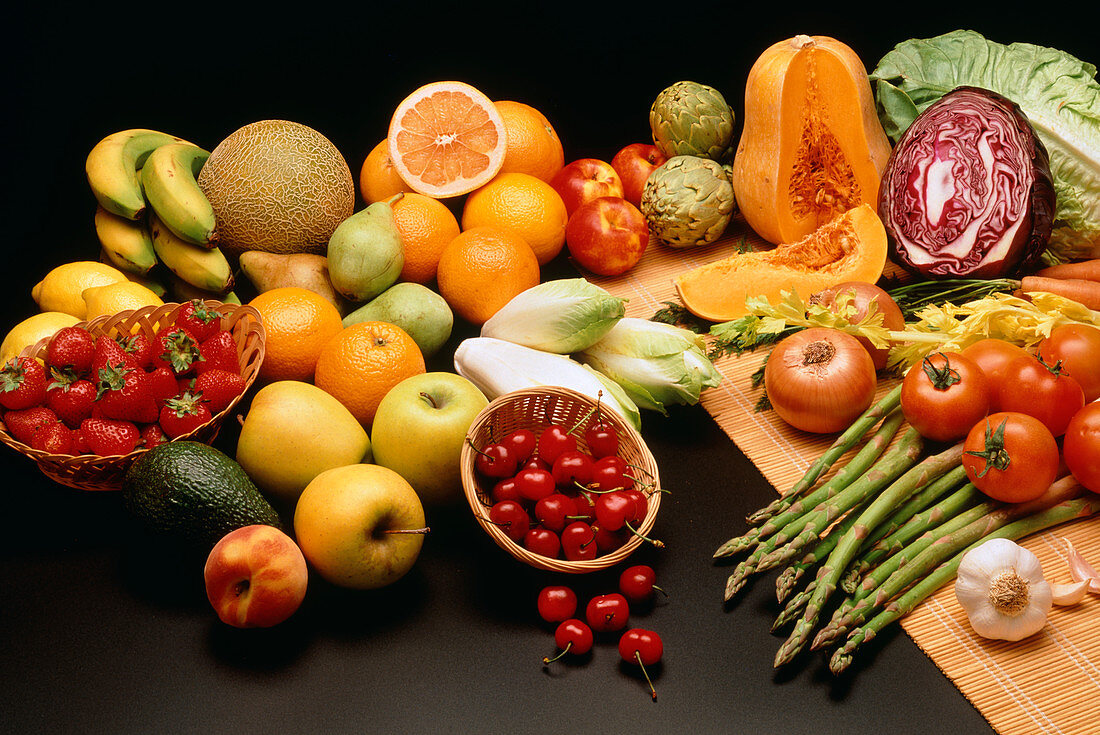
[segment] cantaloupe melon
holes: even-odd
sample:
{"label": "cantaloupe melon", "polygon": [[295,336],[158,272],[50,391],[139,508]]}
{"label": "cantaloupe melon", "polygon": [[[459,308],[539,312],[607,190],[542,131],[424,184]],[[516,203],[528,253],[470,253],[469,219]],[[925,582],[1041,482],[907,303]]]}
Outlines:
{"label": "cantaloupe melon", "polygon": [[319,132],[302,124],[280,120],[264,120],[241,127],[216,146],[199,174],[198,182],[214,209],[220,248],[231,255],[255,249],[274,253],[325,252],[329,238],[337,225],[353,213],[355,202],[355,187],[349,166],[335,145]]}
{"label": "cantaloupe melon", "polygon": [[778,303],[781,291],[795,291],[804,299],[821,290],[848,281],[875,282],[881,275],[887,258],[887,238],[883,224],[869,204],[861,204],[832,220],[797,242],[778,246],[770,250],[735,254],[684,273],[674,279],[675,287],[685,307],[698,317],[717,322],[739,318],[747,313],[745,302],[747,297],[765,296],[773,303]]}

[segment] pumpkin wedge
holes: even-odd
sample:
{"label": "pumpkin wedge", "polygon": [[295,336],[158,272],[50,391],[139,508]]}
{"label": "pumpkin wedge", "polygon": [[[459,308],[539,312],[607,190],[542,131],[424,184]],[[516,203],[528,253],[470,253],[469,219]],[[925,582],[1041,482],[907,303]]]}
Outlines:
{"label": "pumpkin wedge", "polygon": [[887,259],[887,239],[884,226],[874,210],[867,204],[862,204],[839,216],[799,241],[764,251],[738,253],[683,273],[673,280],[683,305],[695,316],[715,322],[728,321],[746,315],[745,300],[749,297],[763,296],[773,303],[778,303],[781,291],[795,291],[805,299],[817,292],[847,281],[876,282],[881,275]]}
{"label": "pumpkin wedge", "polygon": [[801,35],[772,45],[756,60],[746,80],[744,124],[733,165],[731,178],[738,206],[750,227],[764,239],[775,244],[795,242],[843,212],[864,203],[877,207],[879,181],[892,149],[876,113],[871,87],[864,65],[852,49],[831,37]]}

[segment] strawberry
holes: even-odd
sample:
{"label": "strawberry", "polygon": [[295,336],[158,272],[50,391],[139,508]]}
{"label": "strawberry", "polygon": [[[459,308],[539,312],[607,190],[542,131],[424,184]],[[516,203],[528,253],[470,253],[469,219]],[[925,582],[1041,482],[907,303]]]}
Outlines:
{"label": "strawberry", "polygon": [[158,408],[162,405],[164,400],[176,396],[180,391],[176,377],[170,367],[162,366],[149,371],[147,377],[151,392]]}
{"label": "strawberry", "polygon": [[194,381],[194,390],[199,391],[207,403],[212,414],[217,414],[225,410],[245,389],[245,379],[237,373],[219,369],[212,369],[201,373]]}
{"label": "strawberry", "polygon": [[76,455],[91,454],[92,452],[88,444],[82,428],[78,427],[71,431],[72,439],[72,454]]}
{"label": "strawberry", "polygon": [[43,406],[30,407],[32,408],[7,411],[4,415],[3,420],[8,431],[15,439],[24,444],[29,444],[35,430],[44,424],[57,421],[58,417],[53,411]]}
{"label": "strawberry", "polygon": [[221,314],[213,308],[207,306],[202,299],[194,299],[182,305],[178,312],[175,321],[176,325],[186,330],[200,343],[208,339],[220,330],[221,320]]}
{"label": "strawberry", "polygon": [[150,448],[169,441],[167,436],[159,424],[154,423],[144,425],[140,430],[141,445],[146,448]]}
{"label": "strawberry", "polygon": [[139,367],[133,355],[125,351],[119,343],[113,339],[108,338],[104,339],[97,339],[95,352],[90,370],[90,379],[94,382],[98,381],[100,370],[109,366]]}
{"label": "strawberry", "polygon": [[51,421],[43,424],[36,429],[31,438],[30,446],[35,449],[52,454],[72,454],[72,431],[60,421]]}
{"label": "strawberry", "polygon": [[211,412],[203,402],[200,394],[188,392],[166,401],[160,412],[159,422],[166,435],[173,439],[190,433],[212,418]]}
{"label": "strawberry", "polygon": [[150,423],[158,419],[158,405],[146,373],[137,367],[108,366],[100,370],[96,402],[105,418],[122,419],[139,423]]}
{"label": "strawberry", "polygon": [[154,351],[153,367],[168,366],[177,376],[189,373],[198,363],[204,359],[199,348],[199,344],[188,331],[179,327],[172,327],[159,336]]}
{"label": "strawberry", "polygon": [[137,365],[143,369],[148,370],[153,366],[154,348],[153,344],[143,333],[138,333],[127,337],[120,335],[115,338],[123,349],[133,357]]}
{"label": "strawberry", "polygon": [[46,361],[48,365],[58,368],[68,368],[78,375],[82,375],[90,370],[96,349],[96,339],[85,329],[81,327],[72,326],[59,329],[51,339],[47,348]]}
{"label": "strawberry", "polygon": [[90,381],[79,377],[69,371],[59,371],[55,367],[51,370],[54,379],[47,388],[45,405],[56,413],[63,422],[72,429],[78,427],[84,419],[90,417],[97,394],[96,386]]}
{"label": "strawberry", "polygon": [[8,409],[23,409],[44,404],[47,380],[44,366],[35,359],[28,357],[14,357],[0,371],[0,405]]}
{"label": "strawberry", "polygon": [[200,348],[205,361],[199,365],[197,369],[199,373],[209,370],[218,369],[240,374],[241,370],[236,344],[231,333],[224,331],[218,332],[212,337],[201,343]]}
{"label": "strawberry", "polygon": [[88,418],[81,425],[81,431],[92,453],[102,456],[121,455],[128,454],[134,450],[141,438],[137,426],[130,421],[93,418]]}

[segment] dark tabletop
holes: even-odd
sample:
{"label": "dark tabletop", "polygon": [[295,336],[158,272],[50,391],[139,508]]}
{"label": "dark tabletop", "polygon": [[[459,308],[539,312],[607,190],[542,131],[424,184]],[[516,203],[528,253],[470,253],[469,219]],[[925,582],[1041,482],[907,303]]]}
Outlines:
{"label": "dark tabletop", "polygon": [[[698,405],[645,416],[643,433],[658,462],[666,495],[654,532],[668,548],[641,548],[632,559],[653,565],[669,597],[633,614],[632,623],[658,631],[665,640],[665,660],[653,670],[660,700],[651,703],[641,674],[620,662],[613,641],[599,639],[591,656],[544,669],[540,658],[553,651],[552,630],[535,617],[534,598],[541,586],[557,580],[575,584],[581,597],[613,590],[619,569],[573,579],[529,569],[495,547],[464,508],[428,512],[432,531],[414,570],[390,588],[372,592],[343,591],[312,577],[305,604],[287,623],[273,629],[241,631],[219,624],[203,593],[201,562],[147,540],[132,527],[116,493],[75,491],[48,481],[31,461],[6,448],[0,455],[6,513],[0,544],[0,731],[13,733],[292,732],[535,732],[976,733],[990,730],[981,716],[897,626],[864,649],[849,673],[834,678],[816,653],[776,673],[771,663],[782,638],[768,632],[777,611],[771,575],[762,575],[729,606],[721,601],[729,568],[710,560],[716,546],[745,529],[744,516],[773,497],[775,491]],[[275,116],[312,125],[336,142],[356,174],[366,152],[384,136],[390,112],[403,96],[421,84],[449,77],[471,82],[492,98],[525,101],[545,112],[565,142],[566,158],[609,157],[626,143],[647,141],[647,108],[659,89],[683,78],[718,86],[741,118],[744,77],[765,46],[798,33],[832,34],[857,49],[869,67],[899,41],[968,27],[1004,42],[1023,40],[1055,46],[1096,62],[1095,47],[1065,7],[1056,20],[965,10],[947,18],[911,8],[754,8],[738,3],[606,9],[597,6],[536,3],[493,8],[458,3],[433,7],[396,1],[339,9],[261,3],[247,11],[184,3],[164,11],[104,7],[19,9],[5,31],[8,143],[1,331],[36,311],[29,288],[56,264],[98,256],[91,218],[95,203],[83,177],[83,158],[100,137],[131,126],[159,129],[211,147],[238,126]],[[432,368],[451,369],[448,350],[475,330],[462,324]],[[544,278],[574,274],[563,255],[544,272]],[[228,425],[216,445],[232,455],[237,434]]]}

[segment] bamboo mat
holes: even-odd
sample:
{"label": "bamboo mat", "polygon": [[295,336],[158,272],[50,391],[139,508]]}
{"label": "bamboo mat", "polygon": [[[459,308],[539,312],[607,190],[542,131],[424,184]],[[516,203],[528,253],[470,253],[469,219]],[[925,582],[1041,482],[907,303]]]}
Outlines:
{"label": "bamboo mat", "polygon": [[[1100,732],[1100,596],[1091,593],[1077,606],[1052,609],[1045,629],[1025,641],[1015,643],[988,641],[973,633],[950,585],[946,585],[900,622],[905,631],[1000,734],[1031,735],[1038,733],[1079,734]],[[789,488],[833,440],[833,436],[815,436],[790,428],[771,412],[755,413],[753,408],[763,389],[752,389],[748,378],[763,361],[764,351],[722,358],[715,363],[724,377],[721,386],[704,392],[700,403],[741,450],[776,488]],[[640,263],[628,273],[611,279],[587,274],[588,279],[627,301],[627,315],[648,318],[666,302],[679,302],[671,279],[679,273],[733,253],[744,240],[757,249],[767,246],[737,217],[721,240],[711,245],[681,251],[652,242]],[[1058,526],[1020,541],[1038,556],[1049,582],[1069,582],[1064,537],[1095,565],[1100,565],[1100,517]],[[893,386],[884,382],[879,389],[880,396]],[[745,529],[728,529],[731,536]],[[856,656],[874,654],[863,650]]]}

